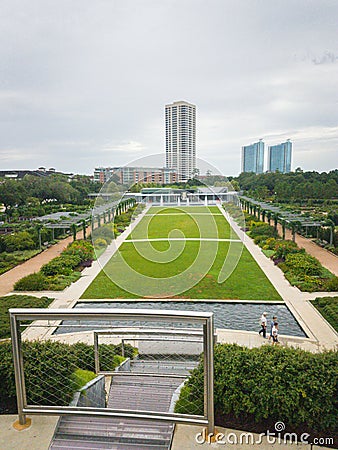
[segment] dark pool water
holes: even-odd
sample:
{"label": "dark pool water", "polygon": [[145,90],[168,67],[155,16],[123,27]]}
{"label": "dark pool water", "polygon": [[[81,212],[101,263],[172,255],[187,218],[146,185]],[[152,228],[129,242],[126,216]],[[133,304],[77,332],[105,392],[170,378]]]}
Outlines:
{"label": "dark pool water", "polygon": [[[306,335],[296,320],[287,307],[283,304],[247,303],[215,302],[171,302],[155,302],[149,301],[143,302],[78,302],[74,308],[112,308],[143,309],[178,310],[208,312],[214,312],[214,317],[215,327],[229,329],[249,331],[258,331],[260,328],[259,323],[259,319],[263,312],[267,312],[268,324],[268,329],[271,319],[275,314],[278,318],[279,328],[279,333],[292,336],[306,337]],[[81,323],[81,321],[64,321],[54,334],[59,334],[89,330],[98,329],[98,325],[106,327],[113,324],[111,321],[88,321]],[[113,321],[114,326],[133,326],[144,325],[144,323],[131,321],[127,322],[123,321]],[[168,326],[168,323],[162,324],[149,323],[146,325],[157,326]],[[181,326],[187,326],[185,323]]]}

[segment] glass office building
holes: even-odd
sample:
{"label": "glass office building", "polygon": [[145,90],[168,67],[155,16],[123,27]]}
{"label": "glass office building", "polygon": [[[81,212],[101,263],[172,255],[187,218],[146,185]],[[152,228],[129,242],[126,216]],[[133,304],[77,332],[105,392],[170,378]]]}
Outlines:
{"label": "glass office building", "polygon": [[260,141],[250,145],[242,147],[242,172],[253,172],[257,174],[263,173],[264,159],[264,143],[261,139]]}
{"label": "glass office building", "polygon": [[268,171],[273,172],[278,171],[282,173],[287,173],[291,171],[292,144],[289,139],[285,142],[274,146],[269,146],[268,153]]}

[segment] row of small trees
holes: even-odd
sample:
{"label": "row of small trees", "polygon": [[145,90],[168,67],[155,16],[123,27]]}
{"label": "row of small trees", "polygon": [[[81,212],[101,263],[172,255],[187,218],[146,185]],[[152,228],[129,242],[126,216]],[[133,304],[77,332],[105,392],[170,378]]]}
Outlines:
{"label": "row of small trees", "polygon": [[[295,236],[296,232],[302,231],[302,223],[299,221],[288,221],[283,218],[281,212],[273,211],[263,208],[259,205],[254,202],[247,199],[240,198],[240,202],[242,207],[251,215],[258,219],[263,221],[263,223],[266,219],[270,226],[272,221],[276,231],[279,223],[282,229],[282,238],[285,239],[285,234],[287,228],[291,229],[293,241],[295,241]],[[328,227],[330,231],[329,244],[334,246],[335,224],[331,219],[327,219],[323,225],[323,227]],[[321,227],[318,227],[318,232]]]}

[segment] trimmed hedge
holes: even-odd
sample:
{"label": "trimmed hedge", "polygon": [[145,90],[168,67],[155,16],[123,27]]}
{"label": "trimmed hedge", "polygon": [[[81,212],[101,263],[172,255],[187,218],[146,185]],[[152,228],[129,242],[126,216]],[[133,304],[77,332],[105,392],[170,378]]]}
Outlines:
{"label": "trimmed hedge", "polygon": [[268,223],[262,222],[253,222],[250,226],[250,236],[253,238],[260,236],[264,236],[267,238],[272,237],[276,237],[278,234],[274,227],[267,224]]}
{"label": "trimmed hedge", "polygon": [[63,254],[58,257],[54,258],[49,262],[41,267],[40,271],[46,276],[54,276],[59,274],[66,275],[70,275],[75,268],[81,263],[81,258],[77,255],[73,255]]}
{"label": "trimmed hedge", "polygon": [[[236,345],[224,344],[215,345],[214,366],[215,387],[214,391],[216,416],[221,417],[229,414],[244,426],[246,422],[252,420],[258,424],[270,419],[272,422],[283,421],[289,431],[301,426],[304,431],[309,430],[317,432],[329,432],[335,429],[338,419],[337,396],[338,374],[337,370],[338,353],[333,351],[315,354],[298,349],[267,346],[250,349]],[[203,362],[197,368],[193,370],[175,407],[175,413],[198,413],[203,414]]]}
{"label": "trimmed hedge", "polygon": [[47,290],[49,287],[49,283],[47,278],[40,272],[36,272],[38,273],[33,273],[26,276],[17,281],[14,286],[14,290],[19,291],[38,291]]}
{"label": "trimmed hedge", "polygon": [[47,308],[53,300],[52,298],[43,297],[39,298],[31,296],[23,295],[12,295],[10,296],[0,297],[0,339],[6,338],[10,338],[10,323],[9,318],[8,309],[13,308]]}
{"label": "trimmed hedge", "polygon": [[334,328],[338,333],[338,297],[319,297],[312,301],[312,303],[322,315]]}
{"label": "trimmed hedge", "polygon": [[[72,399],[73,394],[78,387],[74,380],[74,373],[79,369],[95,372],[94,347],[81,343],[70,345],[53,341],[33,342],[26,341],[22,343],[24,363],[25,379],[28,403],[44,405],[68,405]],[[0,402],[7,403],[9,399],[13,399],[16,395],[12,351],[10,342],[0,342]],[[107,370],[113,370],[121,362],[121,357],[114,357],[121,354],[121,347],[113,345],[103,345],[104,350],[110,357],[105,359],[106,363],[102,369]],[[129,346],[127,351],[133,353],[133,348]]]}
{"label": "trimmed hedge", "polygon": [[92,261],[94,256],[94,250],[92,245],[89,241],[82,240],[71,242],[59,257],[54,258],[46,264],[42,266],[39,272],[25,276],[14,284],[14,289],[18,291],[30,291],[53,290],[63,290],[73,282],[78,280],[81,277],[79,271],[74,270],[83,263]]}
{"label": "trimmed hedge", "polygon": [[273,227],[263,222],[251,222],[250,229],[250,237],[254,238],[254,243],[262,248],[263,252],[268,250],[270,252],[269,256],[274,262],[285,274],[286,279],[294,286],[303,291],[311,292],[320,291],[338,291],[338,277],[335,276],[322,266],[318,260],[301,249],[293,241],[276,239],[277,236]]}

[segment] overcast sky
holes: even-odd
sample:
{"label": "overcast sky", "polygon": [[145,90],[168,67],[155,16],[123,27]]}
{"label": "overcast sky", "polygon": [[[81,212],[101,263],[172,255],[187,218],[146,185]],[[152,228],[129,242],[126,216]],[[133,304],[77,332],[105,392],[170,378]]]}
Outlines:
{"label": "overcast sky", "polygon": [[43,166],[76,173],[92,173],[95,166],[120,166],[149,154],[162,153],[164,165],[164,104],[177,100],[186,100],[197,105],[197,155],[215,166],[225,175],[236,175],[240,172],[241,147],[262,138],[268,146],[290,138],[293,143],[293,169],[299,166],[306,170],[327,171],[338,167],[338,0],[25,0],[2,0],[0,14],[0,169],[33,169]]}

